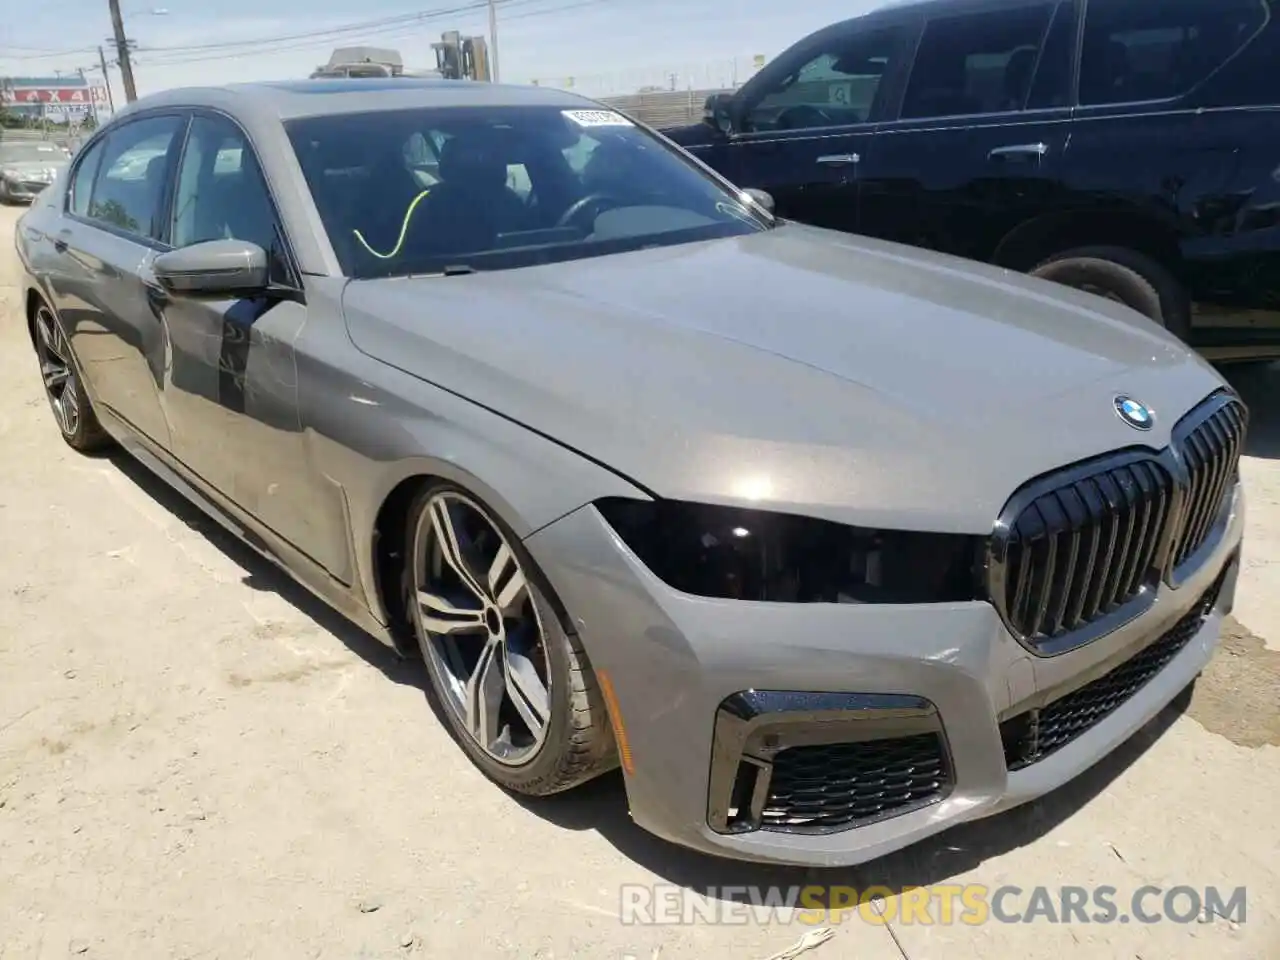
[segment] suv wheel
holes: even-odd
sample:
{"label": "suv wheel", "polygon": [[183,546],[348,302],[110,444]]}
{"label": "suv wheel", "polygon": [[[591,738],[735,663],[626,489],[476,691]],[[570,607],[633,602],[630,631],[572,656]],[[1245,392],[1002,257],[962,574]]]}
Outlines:
{"label": "suv wheel", "polygon": [[1070,249],[1049,258],[1030,271],[1031,275],[1112,299],[1142,313],[1185,341],[1190,335],[1190,299],[1180,283],[1167,268],[1149,256],[1129,248],[1099,246]]}

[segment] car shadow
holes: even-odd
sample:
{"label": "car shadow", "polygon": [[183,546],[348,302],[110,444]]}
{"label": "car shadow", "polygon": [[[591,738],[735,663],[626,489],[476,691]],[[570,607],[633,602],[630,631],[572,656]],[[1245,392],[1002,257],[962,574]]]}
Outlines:
{"label": "car shadow", "polygon": [[764,865],[720,859],[679,847],[645,832],[629,819],[621,775],[617,773],[601,778],[573,792],[542,799],[517,798],[526,809],[566,829],[597,831],[619,851],[663,880],[717,898],[748,902],[754,891],[729,892],[723,888],[791,887],[799,885],[850,886],[860,890],[883,886],[897,891],[944,881],[978,867],[988,859],[1035,842],[1076,813],[1103,791],[1170,728],[1187,707],[1190,688],[1111,754],[1071,782],[1045,797],[994,817],[959,825],[906,849],[859,866],[843,868],[810,868]]}
{"label": "car shadow", "polygon": [[1248,456],[1280,460],[1280,362],[1268,364],[1227,365],[1222,368],[1222,374],[1238,392],[1249,408],[1250,418],[1244,453]]}
{"label": "car shadow", "polygon": [[395,682],[425,690],[426,686],[421,663],[402,659],[386,645],[350,621],[205,514],[171,486],[122,449],[114,448],[103,456],[158,505],[200,535],[246,573],[241,582],[253,590],[276,594],[336,637],[356,655]]}

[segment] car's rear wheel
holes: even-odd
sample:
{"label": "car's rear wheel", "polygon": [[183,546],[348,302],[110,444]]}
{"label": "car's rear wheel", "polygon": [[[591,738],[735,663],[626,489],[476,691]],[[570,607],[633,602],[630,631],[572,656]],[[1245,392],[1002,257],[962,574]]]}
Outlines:
{"label": "car's rear wheel", "polygon": [[514,533],[474,497],[453,485],[431,484],[419,494],[409,512],[407,538],[412,550],[406,572],[406,598],[432,687],[456,739],[486,775],[508,789],[528,795],[544,795],[567,790],[617,765],[616,751],[600,691],[579,639],[562,624],[542,575]]}
{"label": "car's rear wheel", "polygon": [[47,398],[64,441],[79,452],[93,452],[104,448],[112,442],[97,419],[86,391],[68,341],[57,318],[48,306],[42,303],[36,308],[33,324],[34,343]]}
{"label": "car's rear wheel", "polygon": [[1190,300],[1183,286],[1167,268],[1146,254],[1123,247],[1096,246],[1071,249],[1052,256],[1031,270],[1031,275],[1069,286],[1122,303],[1155,321],[1183,340],[1190,336]]}

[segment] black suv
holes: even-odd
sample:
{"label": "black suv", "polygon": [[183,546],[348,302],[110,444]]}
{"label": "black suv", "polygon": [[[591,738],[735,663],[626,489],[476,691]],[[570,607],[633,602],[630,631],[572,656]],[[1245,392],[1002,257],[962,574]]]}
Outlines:
{"label": "black suv", "polygon": [[768,191],[782,217],[987,261],[1113,297],[1157,320],[1216,360],[1280,355],[1280,0],[927,0],[901,3],[822,29],[789,48],[735,93],[710,97],[704,123],[662,131],[740,186]]}

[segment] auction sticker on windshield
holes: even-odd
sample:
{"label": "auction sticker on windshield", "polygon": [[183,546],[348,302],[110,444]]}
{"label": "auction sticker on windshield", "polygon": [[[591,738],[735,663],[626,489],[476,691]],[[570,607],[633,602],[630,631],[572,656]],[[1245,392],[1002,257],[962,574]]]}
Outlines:
{"label": "auction sticker on windshield", "polygon": [[605,127],[630,127],[634,124],[617,112],[605,110],[564,110],[563,115],[571,121],[584,128]]}

